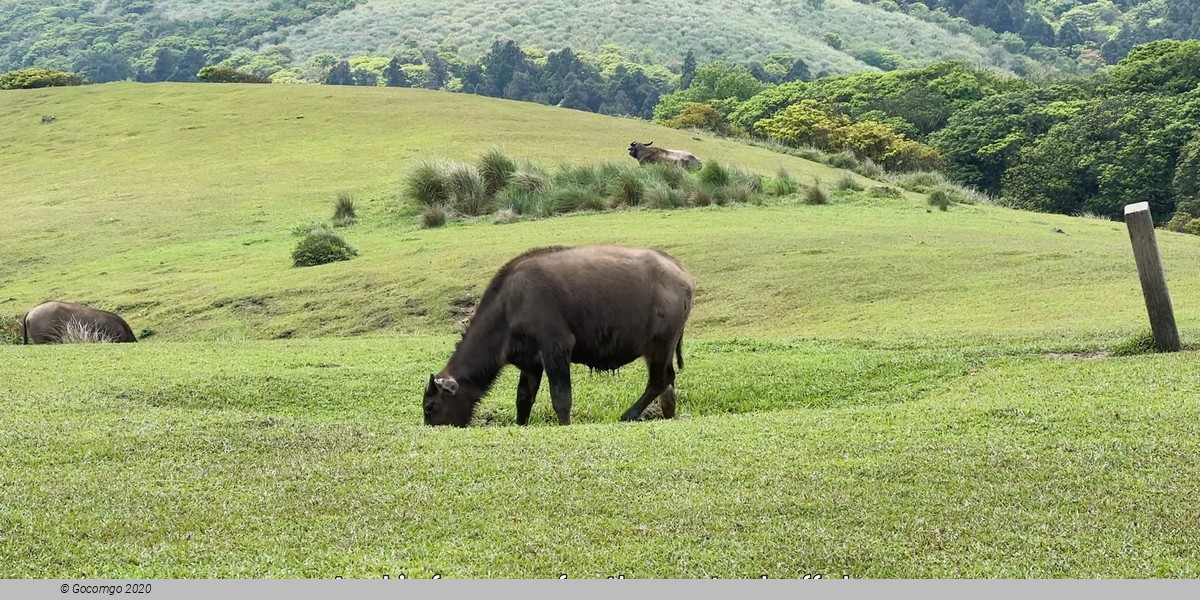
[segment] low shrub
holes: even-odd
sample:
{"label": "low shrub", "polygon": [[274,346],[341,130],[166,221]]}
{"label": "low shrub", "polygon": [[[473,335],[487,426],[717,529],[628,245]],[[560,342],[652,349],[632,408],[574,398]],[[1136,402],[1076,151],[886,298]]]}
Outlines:
{"label": "low shrub", "polygon": [[1187,233],[1187,226],[1194,218],[1189,214],[1181,211],[1173,214],[1170,220],[1163,225],[1164,229],[1171,231],[1183,233]]}
{"label": "low shrub", "polygon": [[202,68],[196,76],[199,81],[213,83],[248,83],[267,84],[271,83],[271,79],[253,74],[244,72],[227,65],[213,65]]}
{"label": "low shrub", "polygon": [[873,186],[870,191],[870,196],[881,198],[892,198],[899,199],[905,197],[902,191],[896,188],[888,186]]}
{"label": "low shrub", "polygon": [[358,255],[358,251],[346,241],[342,235],[326,225],[320,224],[309,229],[300,240],[292,253],[293,266],[299,267],[308,266],[314,266],[352,259]]}
{"label": "low shrub", "polygon": [[0,74],[0,90],[19,89],[29,89],[64,86],[76,86],[88,83],[85,78],[75,73],[54,69],[33,67],[33,68],[18,69]]}
{"label": "low shrub", "polygon": [[852,151],[845,150],[836,154],[828,155],[826,162],[830,166],[841,169],[848,169],[852,170],[857,168],[861,165],[859,161]]}

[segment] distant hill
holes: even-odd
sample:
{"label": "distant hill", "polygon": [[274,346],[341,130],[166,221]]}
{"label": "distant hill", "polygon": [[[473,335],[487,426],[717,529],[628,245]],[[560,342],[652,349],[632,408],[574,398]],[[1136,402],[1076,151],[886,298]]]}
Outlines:
{"label": "distant hill", "polygon": [[691,48],[699,60],[762,61],[774,53],[787,53],[805,59],[814,75],[922,65],[952,58],[974,66],[1010,70],[1022,60],[982,34],[956,33],[905,14],[847,0],[812,0],[791,3],[778,0],[697,0],[674,4],[670,12],[647,0],[615,0],[598,4],[553,0],[467,2],[444,0],[129,0],[106,2],[68,0],[0,0],[0,72],[34,65],[76,71],[96,81],[131,79],[146,81],[191,81],[201,66],[220,62],[239,51],[285,46],[299,63],[318,53],[389,56],[406,47],[449,47],[466,56],[482,54],[496,39],[512,39],[524,46],[549,50],[569,46],[578,50],[594,50],[611,43],[638,53],[645,62],[677,64]]}
{"label": "distant hill", "polygon": [[284,44],[302,55],[325,51],[343,54],[388,54],[400,48],[406,38],[425,43],[434,41],[456,47],[465,54],[481,54],[497,38],[512,38],[527,46],[592,50],[607,42],[643,52],[657,62],[681,59],[688,48],[694,49],[699,60],[761,60],[773,53],[784,52],[802,57],[816,72],[843,73],[872,69],[870,52],[886,49],[912,65],[954,58],[979,66],[1009,67],[1014,57],[1002,48],[985,46],[964,34],[953,34],[935,24],[924,22],[905,14],[847,0],[785,2],[778,0],[695,0],[675,3],[669,12],[662,4],[643,0],[613,0],[606,2],[577,2],[565,0],[493,0],[469,2],[450,0],[366,0],[347,10],[262,36],[257,41]]}

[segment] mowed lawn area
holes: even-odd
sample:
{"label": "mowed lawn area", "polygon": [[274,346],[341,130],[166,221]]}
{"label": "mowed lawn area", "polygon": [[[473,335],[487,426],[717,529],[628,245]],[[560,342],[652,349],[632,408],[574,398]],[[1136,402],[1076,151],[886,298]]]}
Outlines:
{"label": "mowed lawn area", "polygon": [[[1029,577],[1200,577],[1200,355],[1200,237],[1158,233],[1186,352],[1172,354],[1106,355],[1148,326],[1124,224],[961,204],[939,212],[915,194],[895,200],[844,192],[822,207],[783,197],[763,205],[593,213],[498,225],[486,219],[425,231],[398,190],[405,170],[426,155],[468,160],[491,146],[542,161],[631,161],[623,150],[636,138],[771,175],[782,166],[803,182],[837,180],[839,171],[766,150],[622,119],[464,95],[347,87],[108,84],[81,88],[0,93],[0,210],[0,316],[18,315],[44,298],[62,298],[117,309],[144,338],[136,345],[0,346],[0,577],[559,577]],[[508,258],[537,245],[580,243],[655,245],[676,255],[695,275],[699,289],[678,379],[681,417],[673,421],[617,422],[644,386],[644,366],[635,362],[614,375],[575,370],[574,425],[558,427],[544,385],[530,427],[513,426],[516,376],[506,371],[467,430],[422,427],[420,397],[427,375],[442,368],[457,339],[462,308]],[[354,260],[317,267],[291,268],[292,226],[328,216],[340,190],[360,199],[359,223],[340,230],[362,253]]]}

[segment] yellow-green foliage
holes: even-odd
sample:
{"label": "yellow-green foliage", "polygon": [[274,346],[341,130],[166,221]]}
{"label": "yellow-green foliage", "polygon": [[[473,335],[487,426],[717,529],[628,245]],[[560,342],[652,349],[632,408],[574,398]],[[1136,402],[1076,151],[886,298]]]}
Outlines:
{"label": "yellow-green foliage", "polygon": [[793,146],[812,146],[822,150],[835,152],[846,151],[860,158],[868,158],[888,169],[903,171],[938,168],[942,163],[936,150],[908,138],[882,123],[870,120],[855,122],[845,115],[830,112],[817,101],[806,99],[790,106],[773,117],[759,121],[755,127],[756,131],[778,142]]}
{"label": "yellow-green foliage", "polygon": [[0,90],[19,89],[29,89],[60,86],[75,86],[87,83],[82,77],[74,73],[55,69],[39,68],[27,68],[7,72],[0,74]]}
{"label": "yellow-green foliage", "polygon": [[851,123],[845,115],[827,113],[816,100],[806,99],[788,107],[775,116],[758,122],[755,127],[758,132],[778,142],[792,146],[810,146],[825,150],[832,148],[833,138],[838,131]]}
{"label": "yellow-green foliage", "polygon": [[711,105],[703,103],[690,103],[679,114],[663,123],[666,126],[678,129],[697,128],[724,134],[731,133],[731,128],[722,113]]}

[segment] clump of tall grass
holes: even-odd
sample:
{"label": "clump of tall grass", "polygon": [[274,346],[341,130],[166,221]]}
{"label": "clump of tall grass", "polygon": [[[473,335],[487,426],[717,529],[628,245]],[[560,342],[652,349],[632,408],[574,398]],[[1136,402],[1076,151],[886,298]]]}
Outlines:
{"label": "clump of tall grass", "polygon": [[357,222],[357,205],[352,195],[347,192],[339,192],[334,201],[334,208],[333,223],[335,227],[342,227],[351,225]]}
{"label": "clump of tall grass", "polygon": [[793,195],[798,191],[799,185],[790,173],[785,169],[781,167],[777,172],[775,177],[772,181],[769,190],[772,195],[779,197]]}
{"label": "clump of tall grass", "polygon": [[479,216],[489,212],[490,200],[484,178],[475,166],[461,163],[452,165],[446,170],[446,180],[450,193],[450,203],[458,213],[469,216]]}
{"label": "clump of tall grass", "polygon": [[847,171],[836,184],[836,189],[839,191],[863,191],[865,188],[855,175]]}
{"label": "clump of tall grass", "polygon": [[814,205],[823,205],[829,203],[829,199],[828,194],[822,186],[819,179],[814,179],[814,185],[804,187],[803,200],[805,204]]}
{"label": "clump of tall grass", "polygon": [[71,318],[63,324],[58,336],[59,343],[69,344],[74,343],[114,343],[116,338],[104,328],[95,323],[82,321],[75,318]]}
{"label": "clump of tall grass", "polygon": [[497,193],[507,185],[517,169],[516,163],[500,149],[494,148],[482,154],[478,160],[478,170],[484,182],[486,194],[490,197],[494,197]]}
{"label": "clump of tall grass", "polygon": [[659,209],[664,209],[677,208],[683,206],[683,195],[680,190],[671,188],[667,185],[657,183],[648,188],[646,195],[646,204],[652,208]]}
{"label": "clump of tall grass", "polygon": [[894,175],[889,178],[893,184],[910,191],[922,194],[930,193],[934,190],[945,186],[952,183],[943,173],[932,171],[915,171]]}
{"label": "clump of tall grass", "polygon": [[930,193],[928,197],[928,202],[931,206],[935,206],[941,211],[947,211],[952,202],[949,194],[940,188]]}
{"label": "clump of tall grass", "polygon": [[698,177],[701,182],[713,186],[724,186],[729,184],[733,178],[731,171],[723,165],[715,161],[710,161],[705,163],[699,172]]}
{"label": "clump of tall grass", "polygon": [[561,164],[549,169],[527,160],[519,164],[499,151],[489,151],[475,164],[440,161],[424,161],[409,173],[404,187],[409,196],[424,208],[419,217],[423,227],[439,226],[458,216],[475,217],[493,213],[493,222],[509,222],[521,217],[546,217],[569,212],[610,210],[615,208],[644,207],[663,209],[690,206],[724,205],[729,202],[762,204],[765,194],[778,192],[780,184],[794,192],[800,187],[787,173],[783,184],[772,179],[769,186],[762,175],[733,166],[712,162],[696,172],[674,165],[631,165],[608,162],[585,164]]}
{"label": "clump of tall grass", "polygon": [[446,224],[448,220],[448,213],[444,204],[435,204],[426,207],[422,210],[420,218],[422,227],[427,228],[433,228],[440,227]]}
{"label": "clump of tall grass", "polygon": [[646,183],[642,176],[636,171],[630,169],[618,172],[611,180],[611,194],[614,199],[614,204],[620,206],[637,206],[644,200],[646,192]]}
{"label": "clump of tall grass", "polygon": [[550,175],[540,166],[527,161],[523,166],[516,171],[510,178],[511,187],[531,194],[543,191],[549,187],[551,182]]}
{"label": "clump of tall grass", "polygon": [[882,167],[869,158],[866,158],[861,160],[857,168],[855,168],[855,172],[865,177],[878,180],[885,176],[886,172]]}
{"label": "clump of tall grass", "polygon": [[404,178],[404,191],[407,196],[423,206],[444,205],[450,200],[450,188],[447,178],[447,164],[442,161],[430,160],[426,159],[418,163]]}

